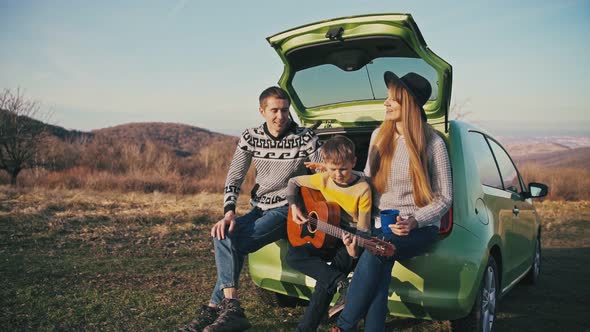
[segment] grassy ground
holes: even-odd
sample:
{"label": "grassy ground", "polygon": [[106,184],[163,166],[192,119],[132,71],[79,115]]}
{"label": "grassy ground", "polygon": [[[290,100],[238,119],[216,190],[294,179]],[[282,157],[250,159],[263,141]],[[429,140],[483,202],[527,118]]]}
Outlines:
{"label": "grassy ground", "polygon": [[[0,330],[173,330],[191,320],[200,304],[208,300],[214,281],[215,270],[209,227],[221,214],[219,194],[202,194],[191,196],[177,196],[165,194],[121,194],[101,192],[34,190],[20,193],[0,186]],[[543,219],[543,274],[539,285],[534,287],[516,286],[500,303],[497,324],[498,331],[535,331],[560,329],[570,331],[590,330],[585,314],[590,304],[588,287],[590,259],[590,202],[565,203],[561,202],[546,202],[538,205],[538,210]],[[245,269],[242,279],[243,306],[255,327],[251,331],[293,331],[305,307],[281,308],[259,297]],[[393,318],[388,323],[389,329],[399,331],[447,331],[450,323]],[[246,202],[241,202],[238,212],[246,211]],[[320,329],[325,332],[331,324],[324,323]]]}

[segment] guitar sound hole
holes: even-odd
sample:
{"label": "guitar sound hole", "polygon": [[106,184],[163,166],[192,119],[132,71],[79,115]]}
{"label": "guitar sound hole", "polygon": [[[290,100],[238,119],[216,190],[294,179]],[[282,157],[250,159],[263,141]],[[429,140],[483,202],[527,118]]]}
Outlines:
{"label": "guitar sound hole", "polygon": [[[307,230],[311,233],[315,233],[317,230],[317,225],[311,223],[313,222],[309,221],[307,223]],[[309,218],[317,220],[317,213],[314,211],[313,211],[309,213]]]}

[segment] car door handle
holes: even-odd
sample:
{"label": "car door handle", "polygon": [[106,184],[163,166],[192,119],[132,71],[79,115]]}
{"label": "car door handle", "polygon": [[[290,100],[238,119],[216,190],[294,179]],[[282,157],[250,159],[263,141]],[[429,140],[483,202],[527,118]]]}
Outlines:
{"label": "car door handle", "polygon": [[518,216],[519,212],[519,209],[515,206],[512,211],[514,215],[514,216]]}

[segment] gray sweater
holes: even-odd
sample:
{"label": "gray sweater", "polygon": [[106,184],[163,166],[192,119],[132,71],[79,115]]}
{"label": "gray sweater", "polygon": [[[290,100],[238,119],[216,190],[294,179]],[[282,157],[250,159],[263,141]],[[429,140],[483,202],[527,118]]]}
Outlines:
{"label": "gray sweater", "polygon": [[[413,216],[418,223],[418,227],[422,227],[432,225],[440,227],[440,219],[452,205],[452,186],[451,167],[445,143],[441,137],[433,132],[427,146],[427,153],[428,159],[427,164],[433,196],[432,202],[420,208],[414,204],[413,189],[410,176],[409,167],[410,163],[405,138],[400,135],[395,149],[388,183],[383,194],[373,189],[373,205],[372,214],[375,219],[375,227],[380,227],[379,211],[386,209],[399,209],[401,218],[406,219]],[[376,138],[379,128],[372,133],[369,154],[371,155],[375,138]],[[368,159],[364,172],[366,177],[371,178]]]}

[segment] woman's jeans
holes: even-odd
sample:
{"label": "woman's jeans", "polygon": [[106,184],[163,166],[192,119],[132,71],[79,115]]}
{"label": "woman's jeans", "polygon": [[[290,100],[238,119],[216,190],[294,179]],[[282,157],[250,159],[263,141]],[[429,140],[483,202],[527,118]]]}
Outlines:
{"label": "woman's jeans", "polygon": [[236,218],[236,223],[232,232],[228,233],[228,227],[226,227],[226,235],[225,239],[221,240],[214,238],[215,259],[217,270],[217,281],[212,293],[210,302],[214,304],[219,304],[224,297],[223,288],[238,288],[238,283],[239,277],[244,261],[245,255],[256,251],[266,245],[282,238],[286,238],[286,223],[288,211],[288,206],[284,206],[264,211],[258,208],[253,209],[248,213],[240,217]]}
{"label": "woman's jeans", "polygon": [[406,236],[398,236],[394,234],[383,234],[380,229],[373,229],[373,235],[393,243],[396,247],[396,251],[393,257],[378,257],[365,250],[361,256],[357,265],[347,294],[345,307],[338,320],[337,324],[344,332],[355,331],[360,320],[365,317],[365,331],[385,331],[385,321],[388,312],[387,305],[391,272],[395,261],[407,259],[424,253],[438,237],[438,229],[435,225],[414,229]]}

